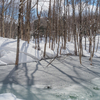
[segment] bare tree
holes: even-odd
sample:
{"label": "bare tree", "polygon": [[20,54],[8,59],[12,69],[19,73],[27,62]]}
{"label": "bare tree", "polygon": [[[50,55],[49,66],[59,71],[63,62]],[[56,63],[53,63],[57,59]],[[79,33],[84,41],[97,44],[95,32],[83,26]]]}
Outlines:
{"label": "bare tree", "polygon": [[11,6],[12,10],[11,15],[10,28],[10,33],[9,37],[12,38],[12,28],[13,20],[14,8],[14,0],[13,1]]}
{"label": "bare tree", "polygon": [[80,1],[80,6],[79,13],[80,25],[80,32],[79,37],[80,35],[79,39],[80,47],[79,56],[80,64],[82,64],[81,60],[82,52],[82,4],[81,0]]}
{"label": "bare tree", "polygon": [[24,35],[23,27],[24,28],[23,22],[23,18],[24,14],[23,16],[24,3],[25,0],[22,0],[22,4],[21,11],[21,37],[22,41],[24,38],[23,34]]}
{"label": "bare tree", "polygon": [[51,42],[50,44],[51,38],[51,0],[49,0],[49,14],[48,12],[49,22],[50,26],[49,27],[49,49],[50,47]]}
{"label": "bare tree", "polygon": [[27,0],[27,7],[26,20],[26,25],[27,23],[26,28],[27,26],[26,32],[28,44],[30,40],[30,18],[31,6],[31,0]]}
{"label": "bare tree", "polygon": [[44,49],[44,53],[43,57],[45,58],[46,54],[46,50],[47,40],[48,28],[49,24],[47,19],[47,27],[45,37],[45,42]]}
{"label": "bare tree", "polygon": [[[73,12],[73,29],[74,41],[74,51],[75,55],[77,55],[77,51],[76,42],[76,28],[75,15],[75,3],[74,2],[76,1],[72,0],[72,4]],[[80,20],[81,20],[81,19],[80,18]]]}
{"label": "bare tree", "polygon": [[21,13],[22,9],[21,11],[23,4],[22,6],[22,1],[24,0],[20,0],[19,9],[18,22],[18,26],[17,39],[17,46],[16,57],[15,66],[16,64],[16,69],[18,69],[19,56],[19,43],[21,31],[21,19],[22,11]]}
{"label": "bare tree", "polygon": [[4,26],[5,28],[4,23],[4,5],[5,1],[3,0],[2,1],[2,33],[4,38],[5,36],[5,31]]}

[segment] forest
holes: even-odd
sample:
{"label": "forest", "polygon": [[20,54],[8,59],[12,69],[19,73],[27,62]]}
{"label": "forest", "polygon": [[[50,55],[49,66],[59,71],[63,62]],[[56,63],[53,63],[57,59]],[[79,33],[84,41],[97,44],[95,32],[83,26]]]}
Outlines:
{"label": "forest", "polygon": [[[99,43],[100,25],[100,0],[0,0],[0,37],[17,39],[17,43],[16,60],[15,64],[18,65],[19,53],[19,43],[20,39],[28,42],[29,43],[32,38],[34,42],[35,40],[35,49],[40,50],[40,42],[43,38],[45,42],[44,49],[44,55],[43,53],[44,59],[46,55],[46,51],[47,41],[49,44],[49,49],[54,50],[56,46],[54,45],[57,45],[57,53],[56,58],[60,53],[61,55],[61,50],[64,49],[66,50],[66,43],[69,42],[73,42],[74,44],[74,55],[79,55],[80,63],[81,65],[81,58],[83,55],[83,47],[82,40],[84,37],[85,41],[85,50],[87,50],[87,40],[86,40],[88,37],[89,46],[89,50],[87,51],[91,54],[89,59],[92,63],[92,59],[96,50],[97,53]],[[96,36],[98,36],[98,40],[96,43],[95,40]],[[61,42],[61,47],[60,45]]]}
{"label": "forest", "polygon": [[100,100],[100,0],[0,0],[0,100]]}

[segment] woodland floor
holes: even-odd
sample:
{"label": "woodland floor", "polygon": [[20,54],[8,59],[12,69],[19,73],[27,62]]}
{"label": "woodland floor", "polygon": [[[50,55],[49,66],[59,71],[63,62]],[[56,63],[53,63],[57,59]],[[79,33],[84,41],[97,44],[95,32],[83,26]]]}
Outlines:
{"label": "woodland floor", "polygon": [[52,59],[43,60],[41,61],[28,63],[24,63],[19,65],[19,69],[17,70],[15,70],[15,66],[14,65],[0,66],[0,83],[5,84],[12,84],[29,85],[45,85],[58,86],[62,86],[72,84],[80,84],[81,82],[85,82],[89,83],[91,79],[95,78],[96,77],[100,77],[100,58],[93,58],[93,65],[90,65],[89,58],[87,57],[82,57],[82,65],[80,65],[79,61],[79,57],[77,56],[65,56],[58,58],[53,61],[49,66],[47,66],[48,64]]}
{"label": "woodland floor", "polygon": [[[0,66],[0,93],[3,93],[10,92],[16,95],[20,98],[27,100],[43,100],[41,99],[34,99],[33,95],[30,93],[29,89],[27,90],[29,94],[28,93],[28,97],[25,98],[25,96],[22,97],[22,96],[25,91],[23,88],[24,87],[32,87],[36,86],[39,88],[58,89],[62,90],[60,89],[68,87],[75,85],[81,86],[82,88],[86,88],[86,84],[91,85],[93,85],[92,80],[96,78],[99,78],[100,80],[100,58],[93,58],[93,65],[90,65],[89,58],[90,57],[82,57],[82,65],[80,65],[79,61],[79,57],[77,56],[65,56],[58,58],[53,61],[49,66],[47,66],[48,64],[52,59],[42,60],[37,62],[25,63],[19,65],[19,69],[17,70],[15,70],[15,66],[14,65]],[[31,96],[33,96],[29,99],[27,98]],[[45,100],[50,100],[48,99],[42,99]],[[59,100],[63,100],[61,99],[56,99]],[[56,100],[54,99],[53,99],[51,100]],[[91,98],[90,100],[92,100]],[[96,98],[95,100],[97,100]],[[22,91],[24,92],[21,92]]]}

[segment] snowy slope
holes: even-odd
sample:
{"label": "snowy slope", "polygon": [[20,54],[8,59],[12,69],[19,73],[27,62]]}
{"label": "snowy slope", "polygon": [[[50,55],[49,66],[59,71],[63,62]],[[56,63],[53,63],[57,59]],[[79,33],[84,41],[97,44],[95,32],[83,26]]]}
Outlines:
{"label": "snowy slope", "polygon": [[[34,48],[35,46],[35,41],[30,41],[29,45],[26,41],[24,41],[20,40],[20,48],[19,59],[19,63],[29,62],[33,61],[37,61],[43,58],[44,46],[44,40],[43,38],[40,42],[40,50],[38,50]],[[4,38],[0,37],[0,65],[5,64],[13,64],[15,63],[16,53],[16,49],[17,41],[16,39],[12,39]],[[61,54],[67,54],[69,53],[74,54],[74,43],[70,42],[67,42],[66,45],[66,50],[61,49],[63,50],[61,50]],[[54,51],[49,48],[49,43],[47,43],[46,52],[46,56],[49,57],[55,57],[57,54],[57,50],[58,46],[59,45],[55,44],[55,48]],[[85,40],[84,37],[82,42],[83,44],[83,55],[86,56],[90,56],[90,53],[88,52],[89,50],[89,42],[87,38],[87,40],[86,51],[85,48]],[[98,46],[98,50],[96,53],[96,49],[98,40],[98,36],[96,36],[96,42],[94,57],[100,57],[100,42]],[[60,46],[61,48],[62,44],[60,41]]]}

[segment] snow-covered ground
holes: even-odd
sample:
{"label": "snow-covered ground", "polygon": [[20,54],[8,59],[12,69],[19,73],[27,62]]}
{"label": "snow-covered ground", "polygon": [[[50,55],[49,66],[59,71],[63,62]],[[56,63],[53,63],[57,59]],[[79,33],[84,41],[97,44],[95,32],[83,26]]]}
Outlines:
{"label": "snow-covered ground", "polygon": [[[57,58],[52,64],[47,67],[46,67],[51,60],[52,59],[43,60],[38,62],[34,62],[21,64],[20,63],[19,68],[16,72],[14,69],[15,66],[13,65],[0,66],[0,100],[20,100],[18,99],[25,100],[99,100],[100,98],[100,59],[98,58],[93,58],[93,66],[89,65],[88,58],[90,57],[82,57],[82,61],[85,62],[81,65],[80,66],[79,61],[78,57],[74,56],[64,56],[60,58]],[[10,93],[12,94],[7,94]]]}
{"label": "snow-covered ground", "polygon": [[[99,62],[100,62],[99,58],[95,58],[100,56],[100,42],[98,46],[98,50],[96,53],[96,49],[98,40],[98,36],[96,36],[96,43],[94,56],[93,60],[93,64],[92,67],[89,63],[89,59],[88,61],[90,55],[88,51],[89,49],[89,43],[87,38],[87,47],[86,51],[84,48],[85,40],[83,37],[83,55],[88,57],[82,59],[83,65],[81,65],[80,66],[78,57],[72,57],[66,58],[66,55],[62,60],[58,60],[54,61],[55,62],[47,67],[46,67],[51,60],[47,61],[46,60],[38,62],[33,62],[32,61],[38,61],[42,59],[43,58],[44,46],[44,40],[40,40],[40,50],[35,49],[35,41],[30,41],[29,45],[26,41],[24,41],[20,40],[20,49],[19,60],[20,66],[19,64],[19,69],[16,71],[13,70],[16,56],[16,49],[17,41],[16,39],[12,39],[4,38],[0,37],[0,100],[99,100],[100,98],[100,66]],[[67,54],[69,53],[74,54],[74,43],[70,42],[67,42],[66,46],[66,50],[62,50],[60,54]],[[46,56],[50,58],[55,57],[57,53],[57,47],[58,45],[56,43],[55,48],[53,52],[49,47],[49,43],[47,43],[47,47]],[[51,89],[47,89],[49,84],[50,88]],[[60,48],[62,44],[60,41]],[[31,62],[33,63],[27,63]],[[11,65],[8,64],[13,64]],[[6,65],[4,66],[1,65]]]}
{"label": "snow-covered ground", "polygon": [[4,94],[0,94],[0,100],[22,100],[17,98],[16,97],[16,96],[10,93],[6,93]]}
{"label": "snow-covered ground", "polygon": [[[44,46],[44,40],[43,38],[40,42],[40,49],[39,51],[33,47],[35,47],[35,41],[30,41],[29,45],[26,41],[24,41],[20,40],[20,47],[19,62],[20,63],[35,61],[39,60],[43,58]],[[0,37],[0,65],[7,64],[13,64],[15,63],[16,53],[16,49],[17,41],[16,39],[12,39],[4,38]],[[61,50],[61,54],[67,54],[69,53],[74,54],[74,43],[70,42],[67,42],[66,45],[66,50],[61,49],[63,50]],[[55,57],[57,53],[57,46],[59,45],[55,44],[55,46],[54,51],[49,48],[49,43],[47,43],[46,52],[47,57]],[[82,42],[83,44],[83,55],[86,56],[90,56],[90,53],[88,52],[89,50],[89,42],[87,37],[87,41],[86,50],[85,49],[85,40],[84,37]],[[98,39],[98,36],[96,36],[95,50],[94,57],[100,57],[100,44],[99,42],[97,53],[96,51]],[[60,47],[62,46],[62,42],[60,42]],[[59,52],[60,54],[60,51]]]}
{"label": "snow-covered ground", "polygon": [[[95,87],[93,84],[92,86],[90,85],[83,84],[84,87],[77,85],[73,85],[68,87],[62,88],[46,89],[45,90],[43,86],[36,86],[30,87],[24,88],[26,87],[17,86],[16,84],[15,88],[16,87],[15,89],[13,85],[12,88],[14,88],[15,92],[13,93],[15,94],[9,93],[0,94],[0,100],[100,100],[100,78],[95,78],[97,79],[92,80],[95,85],[96,83]],[[19,99],[16,97],[19,97],[23,99]],[[10,90],[10,88],[7,89]],[[98,82],[99,80],[99,84]]]}

